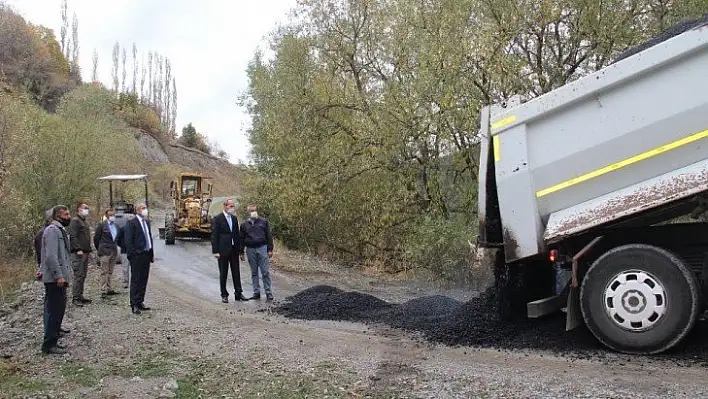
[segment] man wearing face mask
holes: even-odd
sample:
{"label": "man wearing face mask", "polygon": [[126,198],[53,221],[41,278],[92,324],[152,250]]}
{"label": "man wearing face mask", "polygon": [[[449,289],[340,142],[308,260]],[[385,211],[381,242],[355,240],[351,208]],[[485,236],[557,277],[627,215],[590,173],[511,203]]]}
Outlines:
{"label": "man wearing face mask", "polygon": [[58,342],[61,335],[61,326],[65,313],[67,297],[67,288],[70,278],[69,266],[71,261],[70,254],[69,238],[64,228],[70,225],[70,216],[67,207],[59,204],[52,209],[52,221],[44,230],[42,238],[40,273],[45,287],[44,310],[44,337],[41,349],[44,354],[66,354],[66,347]]}
{"label": "man wearing face mask", "polygon": [[272,301],[273,297],[269,269],[269,260],[273,255],[273,239],[268,221],[265,218],[259,217],[256,205],[249,205],[247,209],[249,218],[240,225],[240,233],[243,245],[241,247],[241,259],[244,260],[244,248],[248,257],[248,261],[251,269],[252,277],[253,295],[251,299],[256,300],[260,298],[259,270],[263,281],[263,287],[268,301]]}
{"label": "man wearing face mask", "polygon": [[126,223],[123,239],[131,269],[130,284],[130,301],[131,309],[133,314],[140,314],[144,311],[151,310],[144,303],[145,294],[150,270],[150,266],[154,261],[153,241],[150,227],[150,223],[147,219],[148,215],[148,210],[146,204],[138,204],[135,209],[136,216]]}
{"label": "man wearing face mask", "polygon": [[84,291],[85,281],[88,270],[89,256],[92,251],[90,233],[90,229],[86,220],[89,214],[89,206],[84,202],[77,203],[77,215],[72,218],[68,228],[69,232],[72,257],[72,267],[74,274],[73,299],[72,302],[75,306],[84,306],[92,301],[84,297]]}
{"label": "man wearing face mask", "polygon": [[247,301],[248,299],[242,293],[242,288],[240,279],[239,260],[239,253],[241,244],[240,240],[238,219],[235,215],[235,205],[233,199],[226,199],[223,204],[223,212],[217,215],[212,219],[211,234],[212,253],[218,262],[222,303],[228,303],[228,298],[229,294],[227,290],[226,285],[229,269],[231,269],[235,299],[237,301]]}
{"label": "man wearing face mask", "polygon": [[102,299],[108,296],[117,294],[112,287],[112,276],[117,261],[118,253],[117,237],[118,233],[118,229],[115,223],[115,215],[113,209],[108,209],[105,213],[105,220],[98,224],[95,230],[94,239],[94,245],[97,251],[100,260],[101,272],[101,283]]}

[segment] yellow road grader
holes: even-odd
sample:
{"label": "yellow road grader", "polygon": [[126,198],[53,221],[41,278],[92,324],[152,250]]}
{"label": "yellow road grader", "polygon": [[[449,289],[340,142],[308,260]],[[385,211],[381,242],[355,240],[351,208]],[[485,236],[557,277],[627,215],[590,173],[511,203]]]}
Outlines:
{"label": "yellow road grader", "polygon": [[164,238],[166,245],[174,245],[176,238],[190,238],[209,239],[211,232],[211,226],[212,216],[209,211],[212,203],[212,186],[210,177],[205,177],[198,173],[181,173],[176,180],[170,183],[170,195],[173,201],[165,216],[165,227],[159,229],[160,238]]}

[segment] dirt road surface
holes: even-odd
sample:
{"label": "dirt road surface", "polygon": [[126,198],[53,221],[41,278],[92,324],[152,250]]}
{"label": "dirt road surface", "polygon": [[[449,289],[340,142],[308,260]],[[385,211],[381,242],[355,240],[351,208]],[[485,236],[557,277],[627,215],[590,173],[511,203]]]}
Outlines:
{"label": "dirt road surface", "polygon": [[[126,292],[106,301],[99,298],[97,268],[91,268],[86,294],[95,301],[83,308],[69,307],[64,325],[73,331],[65,338],[70,354],[50,357],[40,355],[42,290],[40,283],[26,284],[13,306],[2,308],[0,320],[0,397],[105,398],[152,398],[156,397],[205,398],[292,397],[481,398],[577,398],[706,397],[705,368],[679,366],[670,362],[616,357],[581,359],[555,356],[549,352],[534,350],[503,351],[427,344],[400,330],[347,322],[293,320],[275,314],[269,310],[287,296],[320,283],[367,293],[394,302],[439,293],[464,301],[476,294],[471,292],[434,290],[422,284],[384,282],[291,252],[279,252],[274,260],[273,283],[276,304],[262,301],[220,303],[217,266],[207,242],[180,242],[168,247],[155,237],[156,262],[149,281],[146,304],[153,309],[139,316],[131,315]],[[246,297],[252,293],[248,265],[241,264],[241,279]]]}

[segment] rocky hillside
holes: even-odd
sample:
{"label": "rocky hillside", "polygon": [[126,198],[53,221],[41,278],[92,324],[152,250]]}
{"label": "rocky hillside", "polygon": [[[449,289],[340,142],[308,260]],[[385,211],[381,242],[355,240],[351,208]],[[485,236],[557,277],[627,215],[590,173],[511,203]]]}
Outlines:
{"label": "rocky hillside", "polygon": [[231,164],[230,162],[192,148],[186,147],[180,144],[157,138],[145,131],[135,130],[136,141],[144,159],[144,165],[149,176],[156,199],[164,205],[168,198],[170,181],[174,180],[179,173],[188,172],[197,172],[212,178],[214,196],[239,196],[241,192],[242,181],[247,171],[243,166]]}

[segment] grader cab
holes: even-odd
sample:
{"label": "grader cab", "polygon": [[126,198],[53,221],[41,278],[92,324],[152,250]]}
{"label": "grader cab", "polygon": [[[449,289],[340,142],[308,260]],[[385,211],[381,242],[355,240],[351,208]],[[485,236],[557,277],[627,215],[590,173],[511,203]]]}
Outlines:
{"label": "grader cab", "polygon": [[176,181],[170,182],[170,194],[173,201],[165,216],[165,226],[160,233],[161,238],[165,239],[165,245],[174,245],[176,238],[190,238],[209,239],[211,232],[211,222],[212,217],[209,213],[212,200],[212,189],[211,178],[202,176],[196,173],[183,173],[178,176]]}

